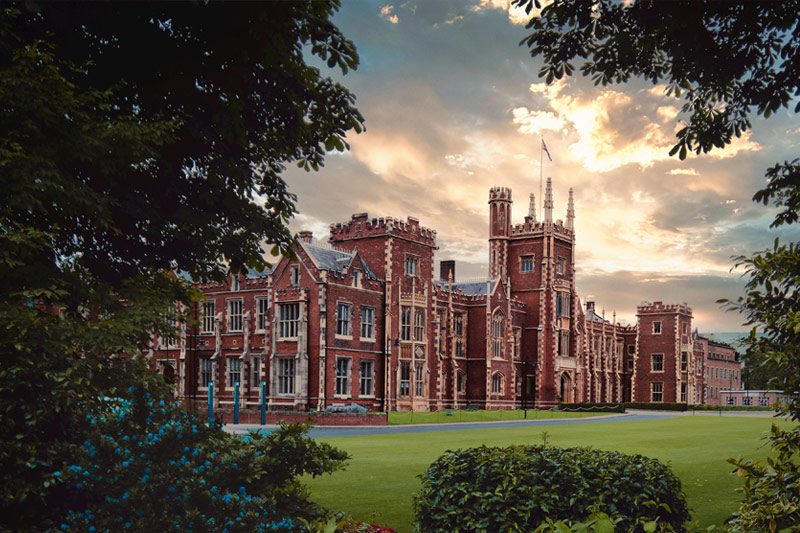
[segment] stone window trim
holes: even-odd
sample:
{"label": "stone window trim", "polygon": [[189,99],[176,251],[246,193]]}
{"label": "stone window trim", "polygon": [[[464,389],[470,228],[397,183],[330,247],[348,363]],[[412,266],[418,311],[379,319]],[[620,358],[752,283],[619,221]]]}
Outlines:
{"label": "stone window trim", "polygon": [[504,392],[505,378],[501,371],[497,371],[492,374],[491,383],[491,394],[496,395],[503,395]]}
{"label": "stone window trim", "polygon": [[353,304],[350,302],[337,300],[336,305],[336,321],[335,338],[338,339],[352,340],[353,336]]}
{"label": "stone window trim", "polygon": [[566,270],[565,266],[566,262],[566,258],[562,256],[558,256],[556,262],[556,274],[560,275],[564,275]]}
{"label": "stone window trim", "polygon": [[351,397],[352,358],[353,357],[341,356],[336,356],[335,360],[334,375],[334,397],[338,399],[345,399]]}
{"label": "stone window trim", "polygon": [[353,281],[353,285],[351,285],[355,288],[361,288],[362,272],[360,269],[354,269],[352,275]]}
{"label": "stone window trim", "polygon": [[263,333],[269,329],[269,301],[268,297],[264,296],[255,298],[255,326],[254,331]]}
{"label": "stone window trim", "polygon": [[[372,306],[361,306],[361,313],[360,336],[360,341],[376,341],[375,326],[376,308]],[[368,333],[365,337],[364,333]]]}
{"label": "stone window trim", "polygon": [[656,403],[663,403],[663,382],[651,382],[651,402]]}
{"label": "stone window trim", "polygon": [[534,254],[527,254],[525,255],[521,255],[519,260],[520,264],[520,273],[533,273],[534,269],[535,262],[535,258]]}
{"label": "stone window trim", "polygon": [[276,303],[277,311],[275,318],[277,323],[277,328],[276,341],[288,341],[292,342],[298,340],[300,320],[300,302],[296,301],[280,302]]}
{"label": "stone window trim", "polygon": [[239,333],[243,332],[244,318],[244,303],[243,298],[227,298],[225,306],[226,313],[225,328],[225,333]]}
{"label": "stone window trim", "polygon": [[665,362],[663,353],[655,353],[651,355],[651,372],[656,373],[665,373]]}
{"label": "stone window trim", "polygon": [[201,320],[200,329],[199,333],[202,335],[213,335],[215,332],[216,304],[216,300],[204,300],[199,303]]}
{"label": "stone window trim", "polygon": [[235,389],[234,381],[238,381],[240,394],[245,390],[244,388],[245,384],[244,375],[245,366],[241,357],[241,353],[237,355],[227,355],[225,358],[225,390],[233,392]]}
{"label": "stone window trim", "polygon": [[404,272],[407,277],[417,277],[419,272],[419,265],[420,257],[417,255],[406,253],[404,260]]}
{"label": "stone window trim", "polygon": [[264,358],[261,356],[252,356],[250,362],[250,366],[249,370],[250,374],[250,389],[255,391],[260,390],[262,381],[264,381],[263,373],[264,363]]}
{"label": "stone window trim", "polygon": [[663,330],[661,321],[653,321],[652,326],[652,334],[655,335],[661,335],[661,334]]}
{"label": "stone window trim", "polygon": [[209,357],[199,357],[198,380],[198,389],[201,391],[208,391],[208,383],[214,381],[214,367],[212,359]]}
{"label": "stone window trim", "polygon": [[[375,359],[361,359],[359,363],[359,397],[364,398],[375,398],[375,367],[376,369]],[[368,375],[364,370],[369,370]]]}
{"label": "stone window trim", "polygon": [[459,368],[456,372],[456,392],[459,394],[466,394],[466,387],[467,375],[465,371]]}
{"label": "stone window trim", "polygon": [[289,266],[289,284],[292,286],[299,286],[300,282],[300,265],[294,264]]}
{"label": "stone window trim", "polygon": [[281,397],[291,397],[295,395],[296,367],[296,355],[288,355],[286,356],[275,357],[277,385],[276,388],[277,395]]}

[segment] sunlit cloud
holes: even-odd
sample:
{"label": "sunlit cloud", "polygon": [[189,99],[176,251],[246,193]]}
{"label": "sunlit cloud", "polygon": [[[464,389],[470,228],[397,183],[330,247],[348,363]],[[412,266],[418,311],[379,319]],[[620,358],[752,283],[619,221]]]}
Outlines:
{"label": "sunlit cloud", "polygon": [[[494,9],[508,12],[508,18],[511,23],[517,25],[525,25],[531,18],[540,16],[540,10],[533,6],[530,14],[526,13],[524,7],[514,6],[511,5],[511,0],[479,0],[478,4],[471,7],[472,11],[478,12],[490,9]],[[549,1],[542,2],[542,7],[550,3]]]}
{"label": "sunlit cloud", "polygon": [[696,169],[692,168],[678,168],[676,169],[672,169],[667,173],[673,175],[686,175],[695,176],[699,175]]}
{"label": "sunlit cloud", "polygon": [[390,5],[385,5],[380,10],[380,15],[387,20],[396,25],[399,21],[397,14],[393,14],[394,6]]}

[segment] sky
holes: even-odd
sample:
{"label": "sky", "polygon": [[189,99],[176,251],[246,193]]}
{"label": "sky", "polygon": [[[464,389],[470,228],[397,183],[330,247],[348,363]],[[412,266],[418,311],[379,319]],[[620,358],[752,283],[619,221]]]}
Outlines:
{"label": "sky", "polygon": [[[488,196],[491,186],[512,188],[512,223],[522,223],[532,192],[540,205],[540,174],[553,179],[554,219],[565,219],[569,188],[575,189],[576,285],[582,303],[590,300],[623,323],[635,324],[636,306],[643,302],[689,303],[700,332],[744,332],[743,317],[720,307],[716,300],[741,296],[746,278],[732,269],[734,256],[751,254],[771,245],[776,236],[789,240],[788,229],[769,229],[775,211],[752,201],[753,194],[765,184],[765,169],[795,157],[800,129],[792,113],[783,110],[766,121],[753,117],[753,128],[727,148],[681,161],[668,155],[680,126],[682,102],[664,94],[664,87],[638,80],[622,85],[595,87],[589,79],[574,77],[548,85],[537,75],[542,62],[518,44],[526,35],[524,13],[508,8],[508,0],[345,1],[333,21],[358,48],[360,67],[344,76],[323,68],[323,72],[344,84],[357,96],[356,105],[365,118],[366,132],[348,135],[349,151],[328,153],[324,167],[317,173],[289,167],[284,175],[291,192],[297,195],[297,214],[290,225],[292,231],[313,230],[315,238],[327,238],[330,223],[347,221],[355,213],[367,212],[372,217],[418,218],[421,225],[437,231],[436,274],[439,260],[456,259],[456,280],[486,278],[488,267]],[[542,136],[553,160],[539,161]]]}

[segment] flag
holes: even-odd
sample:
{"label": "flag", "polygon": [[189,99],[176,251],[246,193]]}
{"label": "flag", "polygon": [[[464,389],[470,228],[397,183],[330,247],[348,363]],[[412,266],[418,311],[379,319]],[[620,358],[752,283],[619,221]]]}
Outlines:
{"label": "flag", "polygon": [[542,140],[542,146],[544,153],[546,153],[548,157],[548,158],[552,163],[552,159],[547,147],[542,137],[541,142]]}

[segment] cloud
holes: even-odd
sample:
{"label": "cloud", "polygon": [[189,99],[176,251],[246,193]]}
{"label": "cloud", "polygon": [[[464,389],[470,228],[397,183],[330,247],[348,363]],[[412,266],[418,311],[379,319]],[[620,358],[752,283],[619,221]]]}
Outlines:
{"label": "cloud", "polygon": [[695,176],[699,175],[696,169],[692,168],[679,168],[677,169],[671,169],[667,174],[674,175],[686,175]]}
{"label": "cloud", "polygon": [[[531,18],[539,16],[540,12],[534,5],[529,15],[523,7],[511,5],[511,0],[480,0],[477,4],[471,7],[471,11],[478,12],[485,11],[491,9],[506,11],[510,22],[515,25],[525,25]],[[550,1],[544,1],[542,6],[547,5]]]}
{"label": "cloud", "polygon": [[445,20],[445,24],[452,24],[458,21],[463,20],[464,17],[460,15],[456,16],[454,16],[454,17],[448,20]]}
{"label": "cloud", "polygon": [[391,23],[396,24],[400,21],[397,15],[392,13],[394,6],[388,5],[384,5],[380,10],[380,15]]}

